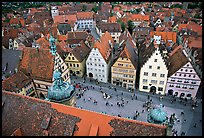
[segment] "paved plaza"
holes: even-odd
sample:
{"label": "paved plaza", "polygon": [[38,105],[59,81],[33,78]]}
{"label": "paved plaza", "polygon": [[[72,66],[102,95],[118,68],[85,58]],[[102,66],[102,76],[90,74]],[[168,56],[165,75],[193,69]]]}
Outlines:
{"label": "paved plaza", "polygon": [[[147,114],[149,113],[143,105],[148,99],[148,94],[152,100],[152,107],[159,107],[161,103],[164,105],[163,110],[167,112],[168,118],[173,113],[175,113],[178,121],[176,121],[173,128],[177,131],[178,136],[180,136],[181,132],[185,132],[185,135],[190,136],[202,136],[202,121],[201,123],[202,115],[202,104],[200,103],[200,99],[198,99],[198,106],[193,111],[191,105],[192,105],[191,100],[187,101],[186,107],[183,103],[180,103],[178,98],[174,103],[171,104],[171,97],[166,96],[165,95],[161,102],[158,98],[162,95],[150,95],[147,93],[135,91],[133,94],[129,92],[123,88],[112,85],[108,83],[102,83],[96,84],[95,81],[90,82],[88,78],[83,84],[83,79],[78,77],[71,77],[72,83],[80,83],[82,87],[88,86],[89,89],[84,92],[82,97],[77,99],[76,104],[77,107],[80,108],[107,114],[115,116],[121,115],[121,117],[128,118],[133,118],[137,111],[141,114],[135,119],[137,120],[147,122]],[[101,92],[102,91],[107,93],[107,94],[111,95],[111,99],[105,99]],[[121,97],[125,103],[123,107],[117,105],[117,101],[118,102],[122,103]],[[82,93],[82,90],[77,89],[77,93]],[[93,100],[97,100],[97,104],[94,103]],[[116,92],[112,87],[117,88]],[[184,112],[184,115],[181,115],[181,112]],[[137,99],[135,98],[134,93],[137,97]],[[102,90],[100,92],[100,85]],[[194,126],[196,122],[196,128]],[[105,103],[108,102],[108,105]],[[141,111],[144,110],[144,112]]]}

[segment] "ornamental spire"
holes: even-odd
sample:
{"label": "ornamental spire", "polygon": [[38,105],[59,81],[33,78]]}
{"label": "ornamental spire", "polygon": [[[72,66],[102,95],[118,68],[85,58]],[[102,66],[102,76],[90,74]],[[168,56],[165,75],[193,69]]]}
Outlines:
{"label": "ornamental spire", "polygon": [[50,39],[49,37],[50,47],[50,52],[51,52],[54,57],[56,53],[55,37],[54,39],[51,32],[50,34]]}

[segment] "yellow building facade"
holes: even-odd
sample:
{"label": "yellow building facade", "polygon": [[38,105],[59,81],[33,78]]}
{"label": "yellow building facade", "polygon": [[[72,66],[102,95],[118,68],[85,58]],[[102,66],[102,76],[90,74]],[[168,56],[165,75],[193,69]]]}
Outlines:
{"label": "yellow building facade", "polygon": [[116,62],[115,62],[111,68],[111,72],[112,76],[111,78],[111,82],[113,85],[117,85],[123,87],[127,89],[134,90],[135,88],[136,72],[136,70],[130,59],[126,58],[119,57]]}
{"label": "yellow building facade", "polygon": [[72,75],[75,75],[80,77],[84,77],[83,76],[85,72],[85,67],[86,59],[82,60],[82,62],[81,62],[78,60],[77,59],[72,53],[71,51],[67,56],[65,60],[66,63],[70,71],[71,76]]}

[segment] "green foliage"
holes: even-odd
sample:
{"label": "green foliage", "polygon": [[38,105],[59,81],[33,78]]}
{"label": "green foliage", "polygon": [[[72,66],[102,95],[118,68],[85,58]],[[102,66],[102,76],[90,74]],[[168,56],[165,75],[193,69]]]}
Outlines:
{"label": "green foliage", "polygon": [[123,31],[124,33],[124,31],[126,27],[123,21],[121,24],[122,33]]}
{"label": "green foliage", "polygon": [[198,8],[202,9],[202,2],[193,2],[188,4],[188,9],[193,9]]}
{"label": "green foliage", "polygon": [[172,5],[170,8],[170,9],[174,8],[178,8],[182,9],[182,5],[178,4],[174,4],[176,5]]}
{"label": "green foliage", "polygon": [[114,14],[112,11],[110,14],[110,16],[111,18]]}
{"label": "green foliage", "polygon": [[133,21],[129,20],[128,21],[128,30],[132,36],[132,33],[134,28]]}
{"label": "green foliage", "polygon": [[87,6],[83,4],[82,7],[82,11],[86,11],[87,10]]}
{"label": "green foliage", "polygon": [[92,12],[93,10],[96,14],[98,10],[98,9],[97,5],[96,7],[95,5],[92,9]]}

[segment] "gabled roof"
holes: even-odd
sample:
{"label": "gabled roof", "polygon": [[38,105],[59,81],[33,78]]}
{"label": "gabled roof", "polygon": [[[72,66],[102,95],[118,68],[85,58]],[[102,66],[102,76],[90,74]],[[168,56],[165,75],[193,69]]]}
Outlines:
{"label": "gabled roof", "polygon": [[167,40],[172,40],[175,44],[176,42],[177,33],[175,32],[164,32],[152,31],[151,30],[150,35],[153,39],[154,35],[159,36],[161,36],[161,39],[167,42]]}
{"label": "gabled roof", "polygon": [[3,91],[2,94],[2,100],[4,104],[2,108],[2,132],[3,136],[10,136],[13,132],[19,128],[21,128],[23,136],[31,135],[32,136],[54,136],[58,135],[63,136],[84,136],[88,135],[109,136],[117,136],[121,135],[126,136],[166,136],[166,126],[148,123],[135,120],[130,120],[125,118],[121,118],[113,116],[90,111],[60,104],[22,95],[17,94]]}
{"label": "gabled roof", "polygon": [[77,12],[77,16],[76,14],[78,20],[82,20],[93,19],[93,12]]}
{"label": "gabled roof", "polygon": [[49,49],[45,49],[29,48],[27,47],[23,49],[23,55],[22,59],[19,64],[19,70],[23,72],[28,76],[30,75],[31,78],[34,79],[47,81],[52,82],[52,79],[54,67],[54,55],[53,57]]}
{"label": "gabled roof", "polygon": [[18,71],[18,72],[6,79],[2,81],[2,89],[5,90],[9,91],[16,92],[22,88],[30,82],[32,81],[31,79],[22,72],[20,71]]}
{"label": "gabled roof", "polygon": [[153,43],[152,43],[147,47],[145,44],[141,44],[140,47],[141,59],[140,64],[141,62],[141,68],[152,55],[156,50],[156,49]]}
{"label": "gabled roof", "polygon": [[117,19],[116,16],[113,16],[108,18],[108,22],[112,23],[116,23]]}
{"label": "gabled roof", "polygon": [[113,46],[114,42],[114,41],[110,34],[110,32],[109,34],[106,30],[105,34],[102,35],[100,39],[101,40],[96,41],[96,42],[93,47],[94,48],[98,48],[99,50],[99,51],[106,62],[108,64],[109,61],[111,57],[111,53],[112,49],[109,43],[109,40],[112,44]]}
{"label": "gabled roof", "polygon": [[90,52],[92,50],[84,43],[83,39],[80,43],[80,45],[77,45],[71,52],[76,58],[79,62],[82,62],[87,56]]}
{"label": "gabled roof", "polygon": [[101,23],[103,22],[100,23],[97,25],[99,29],[100,28],[102,31],[102,33],[105,33],[107,31],[111,33],[112,32],[121,32],[121,30],[122,32],[121,27],[119,23]]}
{"label": "gabled roof", "polygon": [[125,44],[124,48],[119,57],[127,58],[131,60],[131,62],[134,66],[136,70],[137,70],[138,65],[137,67],[138,61],[138,55],[135,50],[137,50],[136,46],[134,44],[131,40],[130,38],[127,38],[126,42],[123,44]]}
{"label": "gabled roof", "polygon": [[179,47],[175,49],[176,50],[171,53],[175,53],[173,55],[169,57],[168,62],[170,62],[169,70],[168,73],[168,77],[169,77],[179,70],[181,68],[187,63],[189,62],[187,58],[182,51],[181,47]]}
{"label": "gabled roof", "polygon": [[36,43],[38,43],[40,46],[40,48],[47,49],[49,49],[50,44],[48,40],[44,37],[42,37],[38,39],[37,38]]}
{"label": "gabled roof", "polygon": [[75,14],[71,14],[67,15],[62,15],[54,16],[54,23],[67,23],[71,21],[75,23],[77,20],[77,18]]}

